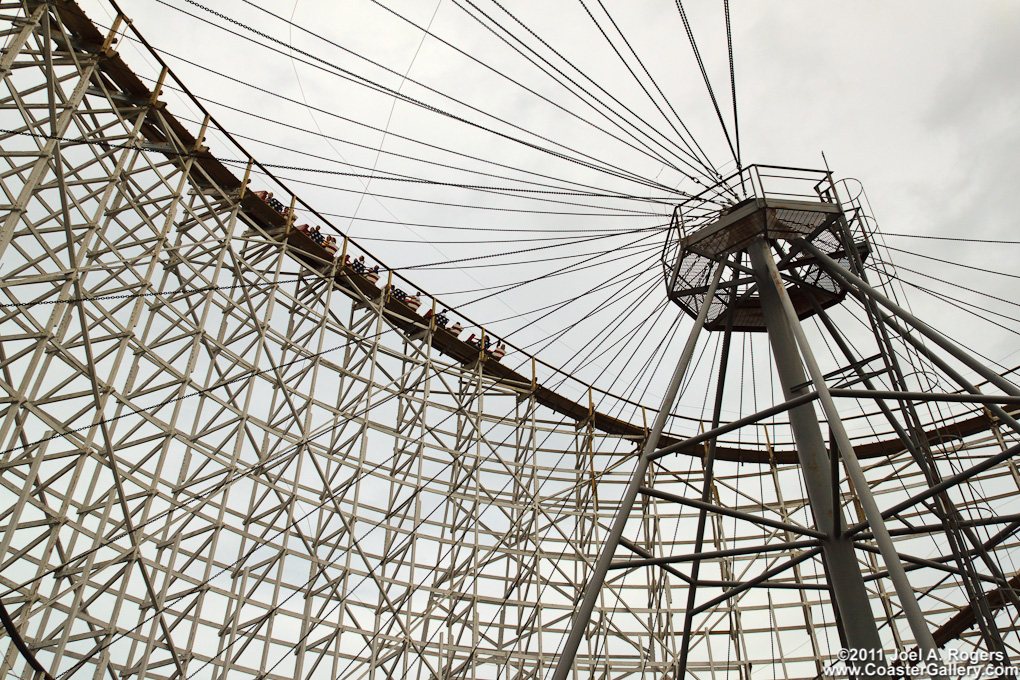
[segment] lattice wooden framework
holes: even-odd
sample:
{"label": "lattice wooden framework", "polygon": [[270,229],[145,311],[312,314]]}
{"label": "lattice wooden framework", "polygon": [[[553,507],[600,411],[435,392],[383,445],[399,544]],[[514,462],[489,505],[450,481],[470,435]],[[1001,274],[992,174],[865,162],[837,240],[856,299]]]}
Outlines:
{"label": "lattice wooden framework", "polygon": [[[174,118],[158,94],[170,71],[139,79],[72,1],[0,4],[0,26],[6,45],[0,57],[0,518],[0,596],[5,614],[0,674],[65,678],[543,678],[548,674],[648,430],[639,418],[623,417],[624,401],[598,392],[574,401],[537,379],[528,357],[495,365],[334,260],[326,259],[244,185],[250,157],[237,145],[219,160],[203,145],[214,120],[190,128]],[[754,588],[706,608],[695,618],[688,671],[700,678],[816,677],[840,644],[820,563],[814,556]],[[662,678],[677,668],[688,586],[673,567],[620,571],[606,583],[574,667],[575,677]],[[782,423],[749,426],[750,436],[721,440],[711,493],[713,504],[786,524],[812,526]],[[701,588],[717,593],[799,554],[791,533],[713,513],[705,540],[718,555],[705,559]],[[955,644],[982,645],[968,621],[964,592],[942,565],[943,547],[934,531],[899,535],[898,546],[938,558],[916,562],[926,615]],[[1017,542],[1005,509],[1020,487],[1016,465],[1005,459],[957,489],[957,503],[981,532],[991,526],[985,549],[1006,564]],[[628,527],[627,544],[639,556],[690,554],[699,509],[645,494]],[[1017,435],[972,408],[945,420],[961,438],[933,443],[934,463],[948,476],[1014,444]],[[928,486],[902,448],[875,437],[866,472],[885,507]],[[702,443],[686,447],[677,464],[650,466],[646,486],[681,496],[700,496]],[[890,618],[882,637],[890,649],[911,644],[873,554],[860,557],[876,613]],[[1004,587],[994,611],[1009,648],[1017,648],[1016,614]],[[694,433],[700,425],[678,417],[670,420],[665,445]],[[855,518],[855,495],[843,480],[840,503]],[[920,505],[902,516],[917,526],[932,522]],[[1003,587],[1001,577],[981,574],[989,590]]]}

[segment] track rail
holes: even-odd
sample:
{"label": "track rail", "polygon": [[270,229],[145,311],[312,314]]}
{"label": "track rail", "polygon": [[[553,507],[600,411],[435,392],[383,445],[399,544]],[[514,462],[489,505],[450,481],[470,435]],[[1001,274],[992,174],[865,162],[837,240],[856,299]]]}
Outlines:
{"label": "track rail", "polygon": [[[222,190],[233,191],[241,195],[242,208],[252,220],[263,225],[274,238],[288,241],[296,258],[323,276],[331,276],[327,252],[301,232],[290,227],[291,222],[252,193],[242,191],[244,183],[169,111],[158,97],[109,45],[106,37],[73,0],[57,0],[61,20],[79,41],[79,49],[100,55],[100,73],[128,99],[141,107],[150,105],[163,108],[163,118],[174,136],[189,151],[185,153],[166,152],[171,161],[183,164],[189,159]],[[533,392],[539,403],[560,414],[609,434],[631,438],[640,445],[647,433],[646,427],[602,412],[565,396],[494,360],[445,329],[434,327],[405,304],[389,296],[389,288],[380,288],[348,266],[339,266],[333,277],[339,290],[357,300],[368,298],[383,306],[389,321],[408,335],[428,334],[432,346],[443,354],[464,364],[479,362],[485,375]],[[797,462],[796,451],[787,447],[752,448],[718,445],[715,456],[719,460],[758,464],[792,464]],[[927,430],[929,442],[938,442],[970,435],[986,429],[998,421],[990,416],[980,414]],[[858,458],[867,459],[886,457],[904,450],[898,438],[855,444]],[[158,149],[174,142],[158,125],[147,123],[140,129],[146,140]],[[159,55],[129,23],[136,38],[172,77],[172,72]],[[617,401],[640,408],[646,407],[578,380],[581,385]],[[296,202],[343,237],[343,233],[292,192]],[[677,453],[698,457],[705,455],[705,445],[699,444],[678,449]],[[210,125],[216,122],[192,93],[175,78],[194,105],[208,115]],[[521,355],[572,379],[577,379],[553,366],[516,348]],[[663,433],[661,447],[677,444],[684,440],[675,434]],[[245,151],[252,163],[281,186],[286,186]],[[243,147],[218,124],[218,129],[243,153]],[[694,429],[709,427],[707,423],[690,418]],[[383,262],[359,244],[357,248],[377,261]],[[458,311],[467,322],[481,326]],[[41,3],[29,2],[29,8],[36,8]],[[415,283],[415,289],[426,291]]]}

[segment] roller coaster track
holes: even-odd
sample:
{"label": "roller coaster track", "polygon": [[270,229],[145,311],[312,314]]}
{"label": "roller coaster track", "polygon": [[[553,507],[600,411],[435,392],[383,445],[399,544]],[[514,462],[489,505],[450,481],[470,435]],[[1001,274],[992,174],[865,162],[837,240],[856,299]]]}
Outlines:
{"label": "roller coaster track", "polygon": [[[70,147],[83,142],[108,151],[116,146],[154,159],[176,171],[160,175],[160,181],[172,176],[179,182],[175,190],[168,185],[169,202],[195,201],[181,220],[162,205],[155,214],[138,211],[140,219],[167,218],[160,236],[147,232],[128,245],[135,250],[169,243],[167,232],[187,233],[189,248],[167,247],[149,260],[137,255],[138,268],[149,267],[148,275],[122,282],[113,275],[95,287],[103,294],[108,290],[113,297],[126,291],[139,299],[153,291],[152,274],[159,266],[202,293],[201,275],[181,276],[172,270],[193,255],[208,270],[212,261],[219,277],[213,283],[232,280],[242,292],[215,313],[231,314],[248,313],[236,334],[259,337],[248,345],[246,338],[203,344],[207,331],[200,305],[183,296],[166,298],[167,306],[193,325],[189,338],[195,354],[207,350],[223,364],[210,360],[206,382],[192,376],[194,363],[179,370],[173,364],[179,353],[133,384],[143,353],[158,354],[178,341],[169,330],[135,334],[145,336],[132,346],[126,340],[138,326],[142,303],[132,313],[131,325],[113,329],[105,340],[116,342],[122,355],[134,352],[136,360],[122,389],[92,377],[92,389],[63,387],[46,382],[64,380],[58,371],[53,378],[44,375],[49,357],[89,347],[87,332],[76,338],[66,327],[70,325],[70,312],[63,319],[55,312],[46,326],[33,318],[23,333],[9,335],[11,351],[4,347],[0,358],[0,379],[12,384],[21,379],[8,369],[28,353],[17,344],[27,339],[36,345],[34,385],[10,390],[3,441],[11,447],[2,463],[4,492],[13,499],[9,524],[29,537],[22,544],[12,544],[9,529],[0,556],[26,572],[4,573],[3,624],[19,653],[33,670],[46,675],[45,657],[42,662],[35,657],[52,652],[57,659],[51,668],[66,668],[75,661],[67,674],[89,662],[96,665],[96,678],[114,670],[108,639],[122,638],[134,645],[134,652],[124,655],[124,676],[191,678],[196,672],[188,664],[221,664],[225,676],[228,671],[247,672],[260,679],[304,676],[300,665],[307,660],[314,674],[317,664],[331,654],[336,665],[340,659],[361,664],[365,656],[370,678],[374,668],[398,678],[400,663],[416,668],[420,677],[468,677],[468,670],[484,664],[516,664],[518,678],[542,677],[555,650],[542,637],[561,632],[576,604],[575,589],[582,586],[614,502],[614,495],[627,481],[622,472],[649,435],[646,424],[631,421],[596,406],[604,400],[638,410],[645,407],[577,379],[518,349],[507,357],[533,371],[512,368],[510,360],[499,361],[393,296],[392,280],[383,287],[336,258],[295,227],[293,217],[283,216],[247,187],[249,177],[235,174],[235,167],[254,167],[282,187],[269,168],[250,157],[227,131],[221,128],[183,84],[179,85],[192,104],[207,117],[196,135],[171,113],[159,97],[164,78],[176,78],[154,48],[135,30],[135,37],[164,69],[154,88],[137,75],[114,48],[117,28],[105,36],[73,0],[25,3],[28,13],[13,20],[10,39],[0,61],[0,76],[12,83],[17,53],[51,16],[60,26],[50,28],[50,38],[60,49],[61,67],[78,69],[63,85],[73,86],[65,101],[58,101],[52,107],[73,112],[86,96],[94,96],[101,113],[118,119],[115,124],[138,132],[111,141],[106,136],[113,125],[89,129],[93,139],[68,137],[68,125],[48,138],[43,124],[58,116],[40,114],[26,129],[6,130],[8,140],[22,134],[45,143],[42,151],[14,149],[12,158],[29,157],[29,162],[10,173],[25,177],[25,194],[42,195],[66,179],[60,176],[49,185],[38,187],[39,180],[25,168],[50,163],[46,155],[56,143]],[[239,389],[223,397],[210,397],[196,413],[192,429],[178,427],[177,413],[167,419],[159,408],[178,406],[185,397],[197,394],[203,398],[214,391],[264,372],[268,381],[286,384],[294,374],[280,370],[282,364],[256,372],[264,364],[249,359],[239,347],[261,351],[268,344],[268,311],[259,305],[273,306],[271,294],[254,302],[244,289],[252,281],[266,292],[279,283],[284,261],[298,265],[298,281],[288,323],[317,326],[322,339],[334,291],[351,301],[351,321],[340,336],[369,347],[369,358],[357,357],[371,374],[367,378],[349,363],[328,366],[337,384],[346,380],[356,386],[337,388],[337,402],[325,403],[326,399],[315,401],[315,372],[298,373],[297,381],[313,375],[311,389],[304,383],[264,409],[268,416],[252,413],[236,404],[261,395]],[[666,570],[648,570],[647,583],[627,585],[622,577],[612,584],[618,594],[640,590],[646,610],[634,615],[631,629],[613,628],[616,603],[604,604],[604,638],[627,648],[614,650],[615,673],[661,678],[674,670],[678,632],[671,618],[677,613],[675,582],[670,582]],[[810,523],[804,499],[782,498],[795,474],[797,455],[788,441],[777,445],[743,444],[721,439],[715,449],[715,460],[751,464],[759,481],[767,480],[773,497],[750,501],[737,472],[713,489],[717,505],[773,515],[771,527]],[[783,635],[796,628],[802,668],[792,675],[814,678],[822,673],[823,637],[835,635],[831,623],[823,622],[828,632],[818,633],[817,617],[829,590],[816,569],[813,574],[800,561],[791,562],[791,577],[769,580],[767,586],[798,597],[781,605],[802,615],[798,624],[789,624]],[[770,541],[786,541],[788,555],[801,548],[790,531],[729,530],[721,512],[712,519],[715,545],[707,545],[711,558],[719,560],[718,579],[706,580],[704,587],[730,588],[751,568],[739,560]],[[901,480],[885,473],[883,465],[900,472],[909,466],[901,440],[875,433],[855,439],[856,456],[872,461],[884,500],[927,487],[927,482],[912,472]],[[743,678],[751,674],[751,659],[758,663],[774,652],[742,648],[741,595],[707,612],[714,619],[701,632],[703,659],[691,666],[697,673],[716,674],[718,659],[714,660],[710,636],[721,633],[738,642],[735,663]],[[942,454],[959,443],[960,451],[1005,445],[1002,437],[963,442],[981,433],[996,433],[999,421],[985,410],[970,410],[925,426],[924,436]],[[933,588],[932,618],[948,618],[936,632],[939,643],[967,635],[977,619],[971,607],[951,600],[958,592],[941,581]],[[495,398],[511,404],[517,399],[516,458],[501,459],[500,443],[488,440],[482,424],[495,428],[505,425],[503,412],[484,412],[480,397],[492,386],[500,388]],[[657,558],[661,540],[657,501],[644,497],[640,516],[642,539],[627,538],[631,550],[644,558]],[[680,487],[698,475],[697,467],[708,447],[703,443],[685,444],[685,435],[674,431],[661,437],[659,447],[678,447],[676,452],[691,457],[688,478],[665,468],[655,472]],[[219,479],[218,474],[230,478],[222,485],[260,475],[250,498],[230,501],[241,508],[231,507],[224,491],[222,501],[210,502],[197,489]],[[400,393],[409,383],[433,370],[433,352],[454,362],[448,367],[445,360],[436,372],[456,376],[440,388],[449,390],[433,403],[428,386],[412,397]],[[343,498],[350,487],[336,482],[349,474],[356,480],[379,472],[369,480],[390,483],[390,496],[357,500]],[[394,440],[392,468],[377,467],[365,473],[370,430],[383,433]],[[278,358],[326,362],[310,340],[315,334],[285,335]],[[379,606],[371,612],[368,624],[347,611],[362,605],[349,582],[353,572],[379,590]],[[74,300],[72,277],[60,278],[79,263],[56,273],[40,266],[27,286],[49,284],[49,295],[61,289],[61,298],[49,302]],[[19,249],[14,228],[28,210],[20,196],[6,207],[10,211],[0,233],[0,255]],[[358,545],[352,525],[366,521],[360,514],[382,517],[373,530],[386,535],[384,548]],[[52,84],[29,83],[23,93],[10,85],[12,99],[37,97],[23,114],[28,118],[45,109],[39,93],[65,92]],[[205,131],[211,126],[221,133],[245,158],[220,159],[205,146]],[[514,490],[505,494],[479,481],[491,458],[510,469],[506,476]],[[273,633],[274,622],[288,617],[310,630],[329,629],[320,639],[308,639],[307,633],[298,644],[283,633]],[[389,348],[389,359],[399,366],[381,379],[374,374],[386,349],[377,341],[382,332],[398,331],[403,348]],[[534,368],[536,364],[571,382],[574,393],[589,392],[588,403],[565,395],[565,390],[542,385]],[[886,607],[889,621],[895,620],[879,566],[870,554],[860,557],[869,567],[876,600]],[[497,642],[488,637],[483,607],[512,609],[520,620],[504,624],[500,618]],[[266,670],[270,646],[292,645],[296,669]],[[138,416],[137,421],[119,420],[128,431],[115,441],[130,443],[131,453],[115,457],[109,433],[98,431],[123,416]],[[985,576],[996,587],[987,598],[996,614],[1001,611],[1016,585],[1016,577],[1008,581]],[[127,621],[132,614],[96,614],[97,609],[108,606],[104,598],[112,592],[142,612],[136,621]],[[84,427],[56,412],[66,398],[68,413],[80,408],[88,416],[88,409],[73,401],[76,397],[94,404],[95,420]],[[101,487],[107,478],[120,479],[118,469],[135,475],[132,488],[92,497],[92,487]],[[398,541],[421,534],[448,548],[443,554],[416,556],[417,543],[409,547]],[[443,517],[422,529],[431,516],[420,509],[423,490],[444,498]],[[439,451],[453,469],[449,481],[432,484],[422,466],[438,465]],[[213,620],[218,647],[214,651],[196,649],[203,641],[198,632],[180,633]],[[134,520],[154,523],[164,517],[174,517],[145,536],[150,554],[145,556],[138,542]],[[668,520],[693,524],[699,513],[661,502]],[[260,668],[236,652],[233,643],[264,645]],[[423,415],[426,407],[457,420],[443,434],[443,442],[434,434],[440,427]],[[50,55],[24,48],[20,68],[39,70]],[[50,248],[46,235],[33,233],[37,221],[25,219],[24,241]],[[601,662],[597,650],[578,660],[578,672],[594,675]],[[543,457],[553,450],[577,455],[574,466],[561,468]],[[283,569],[285,560],[307,562],[313,578],[308,581]],[[111,242],[84,246],[111,259],[123,245],[111,236]],[[449,631],[449,639],[435,634],[445,626],[470,622],[474,638],[464,639],[467,623],[459,630],[456,642]],[[314,408],[332,417],[333,430],[308,425]],[[673,415],[694,434],[711,426],[706,421]],[[428,607],[411,606],[424,570]],[[340,634],[365,640],[365,650],[340,649]],[[300,513],[315,502],[324,519],[313,529],[309,519]],[[293,204],[326,225],[330,222],[291,192]],[[205,596],[227,601],[223,611],[201,612]],[[236,427],[235,451],[227,451],[219,430]],[[236,562],[215,552],[220,536],[229,549],[237,542]],[[149,411],[135,407],[151,395],[171,395]],[[119,209],[134,217],[130,209],[104,203],[98,214],[116,219]],[[555,491],[544,492],[535,480],[547,471],[554,478]],[[300,593],[304,611],[296,614],[284,607],[288,599]],[[78,363],[75,378],[85,383],[93,357]],[[694,545],[680,529],[670,545],[681,549]],[[393,408],[371,423],[365,412],[383,402],[382,408]],[[501,513],[491,527],[485,524],[492,518],[482,512],[483,500]],[[170,447],[181,443],[194,468],[167,453],[179,453]],[[478,586],[478,574],[486,570],[488,580],[507,594]],[[562,417],[560,422],[535,416],[534,404]],[[81,181],[77,193],[92,201],[98,190]],[[594,443],[594,430],[605,435],[604,440],[627,451],[605,448]],[[997,468],[988,474],[994,484],[1016,471]],[[51,578],[52,595],[34,589],[38,579]],[[252,444],[254,461],[239,461],[242,445]],[[235,240],[244,257],[228,263]],[[63,544],[63,528],[75,533],[69,548]],[[141,573],[142,583],[129,583],[123,574]],[[275,471],[294,464],[293,480]],[[110,189],[123,178],[94,180]],[[546,433],[568,438],[545,446]],[[50,625],[67,611],[73,623]],[[76,480],[61,488],[63,476],[72,470]],[[26,261],[37,254],[26,248],[17,251]],[[19,310],[7,312],[6,321],[14,326]],[[364,387],[364,410],[353,392]],[[329,442],[312,442],[325,431],[333,437]],[[344,239],[349,245],[380,261],[352,240]],[[719,493],[735,487],[733,497],[720,500]],[[139,203],[150,200],[144,190],[134,197]],[[853,493],[846,494],[845,508],[853,508]],[[147,310],[155,318],[162,299]],[[180,477],[164,468],[180,464]],[[4,280],[2,288],[9,290],[20,283]],[[50,451],[53,440],[68,448]],[[544,531],[555,536],[550,544],[544,543]],[[150,445],[160,449],[160,457],[143,447]],[[607,462],[596,471],[594,456]],[[164,576],[162,588],[149,575]],[[113,350],[106,350],[95,362],[103,362]],[[269,262],[264,271],[248,264]],[[43,437],[30,442],[26,431]],[[215,225],[203,232],[203,219]],[[205,414],[201,408],[216,411],[213,417]],[[428,627],[442,613],[436,628]],[[12,651],[3,670],[11,667]],[[753,613],[746,626],[754,628]],[[23,421],[35,418],[30,429]],[[97,463],[98,473],[86,467]],[[101,546],[108,551],[95,558]],[[538,652],[528,645],[537,640]],[[46,546],[46,557],[36,556]],[[623,603],[621,610],[630,609],[631,603]],[[249,433],[248,422],[257,422]]]}
{"label": "roller coaster track", "polygon": [[[404,303],[390,296],[388,287],[381,289],[368,278],[342,263],[333,263],[327,252],[303,233],[292,227],[293,222],[268,206],[265,201],[248,191],[242,192],[242,180],[217,158],[169,111],[164,110],[162,118],[172,131],[172,136],[156,124],[147,122],[140,129],[152,150],[165,152],[169,160],[182,166],[188,158],[199,166],[212,187],[241,198],[242,210],[255,222],[264,226],[268,234],[293,246],[288,252],[306,266],[335,280],[338,289],[353,299],[381,305],[388,320],[409,336],[422,337],[428,332],[432,346],[441,353],[464,364],[479,363],[484,374],[524,390],[532,390],[537,402],[579,423],[590,423],[600,431],[641,442],[647,434],[646,427],[600,412],[592,406],[568,398],[501,364],[447,330],[430,324]],[[75,35],[80,49],[100,56],[99,71],[119,92],[126,102],[134,102],[140,111],[149,106],[164,107],[157,97],[106,42],[103,34],[74,2],[63,0],[59,3],[64,22]],[[718,445],[715,456],[720,460],[759,464],[790,464],[798,461],[794,450],[782,447],[753,448]],[[986,429],[997,420],[993,416],[980,414],[927,430],[929,441],[935,443],[968,436]],[[855,448],[861,459],[883,458],[904,450],[898,439],[862,442]],[[704,456],[704,444],[678,448],[677,453],[698,457]],[[681,436],[666,433],[661,440],[662,448],[683,442]],[[158,54],[146,43],[151,55],[162,63]],[[310,207],[305,206],[324,222],[329,222]],[[627,402],[620,396],[603,393],[621,402]],[[200,102],[192,96],[192,102],[204,110]],[[262,168],[268,176],[274,177],[270,169]],[[696,421],[694,425],[704,427],[706,423]]]}

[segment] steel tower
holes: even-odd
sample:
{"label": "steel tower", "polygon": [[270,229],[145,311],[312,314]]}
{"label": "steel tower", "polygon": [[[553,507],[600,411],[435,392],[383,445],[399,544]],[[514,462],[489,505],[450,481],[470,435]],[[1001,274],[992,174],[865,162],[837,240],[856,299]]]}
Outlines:
{"label": "steel tower", "polygon": [[[866,261],[871,249],[859,202],[843,207],[831,172],[756,165],[740,171],[679,205],[674,212],[671,236],[664,249],[663,266],[667,297],[696,321],[650,435],[646,441],[577,614],[553,679],[562,680],[570,676],[571,660],[608,571],[660,566],[689,584],[681,651],[677,659],[676,678],[686,674],[694,617],[709,607],[760,585],[816,555],[821,558],[842,645],[876,663],[858,673],[864,677],[887,677],[886,657],[856,550],[878,553],[916,646],[916,657],[941,667],[943,638],[937,643],[904,567],[922,561],[900,554],[887,523],[892,518],[910,524],[901,515],[923,505],[938,522],[921,530],[944,532],[946,553],[941,559],[958,577],[970,603],[968,610],[995,665],[1007,667],[1012,659],[996,620],[995,606],[1020,604],[1002,569],[959,512],[949,491],[1020,451],[1015,445],[968,469],[945,478],[933,453],[939,434],[924,430],[917,412],[922,403],[968,402],[986,407],[991,416],[1018,434],[1020,425],[1001,405],[1018,403],[1020,389],[869,284]],[[811,520],[807,526],[771,521],[759,515],[720,508],[711,501],[717,437],[782,413],[787,415]],[[880,507],[835,401],[841,398],[874,403],[925,480],[926,488],[887,508]],[[711,431],[661,449],[657,438],[675,402],[702,328],[725,333]],[[726,362],[733,332],[766,332],[783,401],[729,424],[720,421],[726,386]],[[699,509],[693,552],[656,557],[625,539],[625,534],[639,493]],[[698,605],[699,570],[705,560],[749,552],[786,552],[785,561],[749,579],[736,579],[722,594]],[[706,443],[701,496],[694,499],[661,492],[644,483],[649,464],[679,450]],[[727,516],[784,531],[787,540],[727,551],[705,550],[705,528],[712,515]],[[826,311],[851,295],[866,310],[874,355],[861,357],[861,346],[852,347]],[[959,389],[951,393],[910,390],[898,350],[900,344],[916,350]],[[802,321],[815,315],[841,353],[834,371],[824,374],[815,355],[821,341],[809,339]],[[986,395],[949,362],[953,361],[984,379],[1000,396]],[[859,514],[858,521],[847,521],[842,505],[849,494]],[[989,570],[999,588],[987,595],[980,567]],[[613,561],[620,546],[638,557]],[[668,565],[691,563],[686,575]]]}
{"label": "steel tower", "polygon": [[[0,5],[5,46],[0,54],[0,527],[0,672],[27,678],[444,678],[547,678],[560,666],[578,678],[661,678],[681,671],[702,678],[817,678],[842,643],[909,649],[929,630],[935,645],[1017,652],[1015,573],[1008,560],[1017,543],[1016,388],[910,317],[862,280],[877,275],[864,208],[825,173],[748,170],[681,206],[664,258],[671,298],[698,319],[663,409],[646,423],[642,406],[588,384],[514,348],[500,361],[425,314],[397,291],[419,289],[397,275],[377,280],[345,262],[352,255],[380,261],[318,214],[222,128],[122,14],[102,31],[71,0]],[[779,203],[768,174],[797,175],[807,208]],[[298,229],[297,213],[340,235],[336,257]],[[868,336],[844,337],[836,315],[859,298]],[[679,415],[671,407],[681,390],[684,399],[714,397],[713,419]],[[839,364],[811,354],[818,328],[798,329],[797,317],[829,331]],[[116,49],[130,37],[156,69],[132,68]],[[762,360],[754,371],[729,361],[735,336]],[[757,219],[745,242],[708,242],[711,229],[732,234]],[[770,389],[768,348],[758,340],[773,341],[781,388]],[[193,123],[168,102],[172,92],[201,115]],[[820,430],[816,400],[837,436]],[[742,374],[748,399],[733,397]],[[621,545],[637,557],[616,562]],[[717,353],[704,335],[725,339]],[[778,405],[747,408],[769,396]]]}

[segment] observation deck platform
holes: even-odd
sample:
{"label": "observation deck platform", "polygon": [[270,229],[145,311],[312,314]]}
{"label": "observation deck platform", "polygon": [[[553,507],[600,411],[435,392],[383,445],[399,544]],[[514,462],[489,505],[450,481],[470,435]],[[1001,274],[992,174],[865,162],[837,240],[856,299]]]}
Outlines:
{"label": "observation deck platform", "polygon": [[[762,332],[766,330],[760,300],[743,252],[756,238],[764,238],[776,252],[777,265],[784,278],[784,284],[799,317],[804,318],[841,302],[847,293],[844,287],[795,244],[798,239],[811,242],[832,258],[845,264],[850,258],[846,245],[850,233],[841,207],[835,199],[828,172],[752,166],[680,204],[674,212],[663,258],[668,298],[695,319],[707,295],[709,281],[718,263],[728,268],[710,306],[704,326],[710,330],[723,330],[729,322],[736,332]],[[780,191],[765,187],[763,178],[778,177],[763,170],[783,170],[784,185]],[[871,252],[866,241],[862,239],[850,245],[862,260]],[[748,187],[752,195],[734,203],[730,196]]]}
{"label": "observation deck platform", "polygon": [[[447,329],[436,325],[363,274],[339,261],[334,261],[327,251],[302,232],[293,228],[288,229],[283,218],[257,197],[246,195],[243,201],[246,209],[251,201],[260,217],[278,220],[266,233],[276,241],[286,242],[294,256],[308,266],[320,272],[335,265],[334,279],[337,289],[358,302],[382,306],[382,313],[389,323],[410,338],[428,338],[434,350],[465,365],[475,365],[482,374],[503,384],[520,388],[522,398],[532,395],[537,403],[578,422],[591,422],[596,429],[609,434],[631,439],[639,445],[649,433],[643,426],[600,412],[537,383],[534,376],[528,376],[488,356],[476,346],[468,343]],[[717,460],[747,463],[787,465],[798,463],[795,450],[783,447],[767,449],[729,446],[721,442],[714,451]],[[987,429],[994,421],[987,414],[959,421],[926,431],[927,441],[932,444],[963,438]],[[895,454],[902,450],[902,444],[896,439],[854,444],[859,459],[879,458]],[[705,446],[700,444],[680,449],[677,453],[698,457],[705,456]],[[663,432],[659,445],[663,448],[682,442],[681,438]]]}
{"label": "observation deck platform", "polygon": [[[335,262],[326,250],[295,228],[287,228],[287,219],[251,192],[240,192],[244,183],[235,164],[232,168],[203,145],[202,135],[191,132],[134,72],[73,0],[59,0],[62,20],[79,48],[96,55],[100,76],[126,118],[157,109],[159,122],[144,117],[139,133],[146,151],[164,154],[167,160],[187,172],[193,189],[215,196],[239,196],[243,221],[252,227],[251,236],[286,243],[292,256],[317,275],[332,277],[339,291],[359,302],[381,305],[385,319],[410,338],[429,336],[435,350],[465,365],[480,362],[477,367],[485,376],[519,388],[522,396],[532,395],[537,403],[577,422],[589,422],[602,432],[642,442],[648,431],[641,425],[603,413],[537,383],[536,379],[490,358],[446,329],[440,328],[351,267]],[[831,231],[839,212],[821,196],[781,196],[775,193],[762,193],[763,204],[738,202],[714,195],[711,190],[684,203],[685,222],[679,223],[679,213],[674,214],[675,237],[668,242],[664,252],[672,266],[686,259],[684,280],[677,279],[669,297],[682,306],[692,304],[700,285],[706,289],[711,266],[703,281],[698,281],[698,257],[707,265],[740,249],[743,238],[751,238],[771,223],[771,236],[778,241],[782,235]],[[792,448],[761,448],[720,443],[715,452],[718,460],[763,464],[793,464],[798,461]],[[926,435],[932,442],[961,438],[987,429],[992,419],[982,414],[927,430]],[[860,459],[889,456],[903,449],[897,438],[854,445]],[[752,296],[737,301],[741,329],[762,330]],[[678,453],[700,457],[706,452],[702,445],[681,449]],[[743,285],[739,279],[751,277],[749,272],[736,266],[737,278],[726,285]],[[664,447],[681,442],[678,437],[664,434],[659,443]],[[794,269],[811,264],[805,258],[786,263]],[[830,291],[829,304],[834,304],[843,291]],[[709,326],[718,329],[720,315],[716,313]],[[224,136],[240,150],[240,145],[225,132]],[[798,221],[801,213],[817,221]],[[761,184],[761,176],[744,178]],[[272,178],[272,173],[263,167],[263,174]],[[797,201],[806,201],[810,206],[800,206]],[[680,259],[680,250],[689,256]]]}

